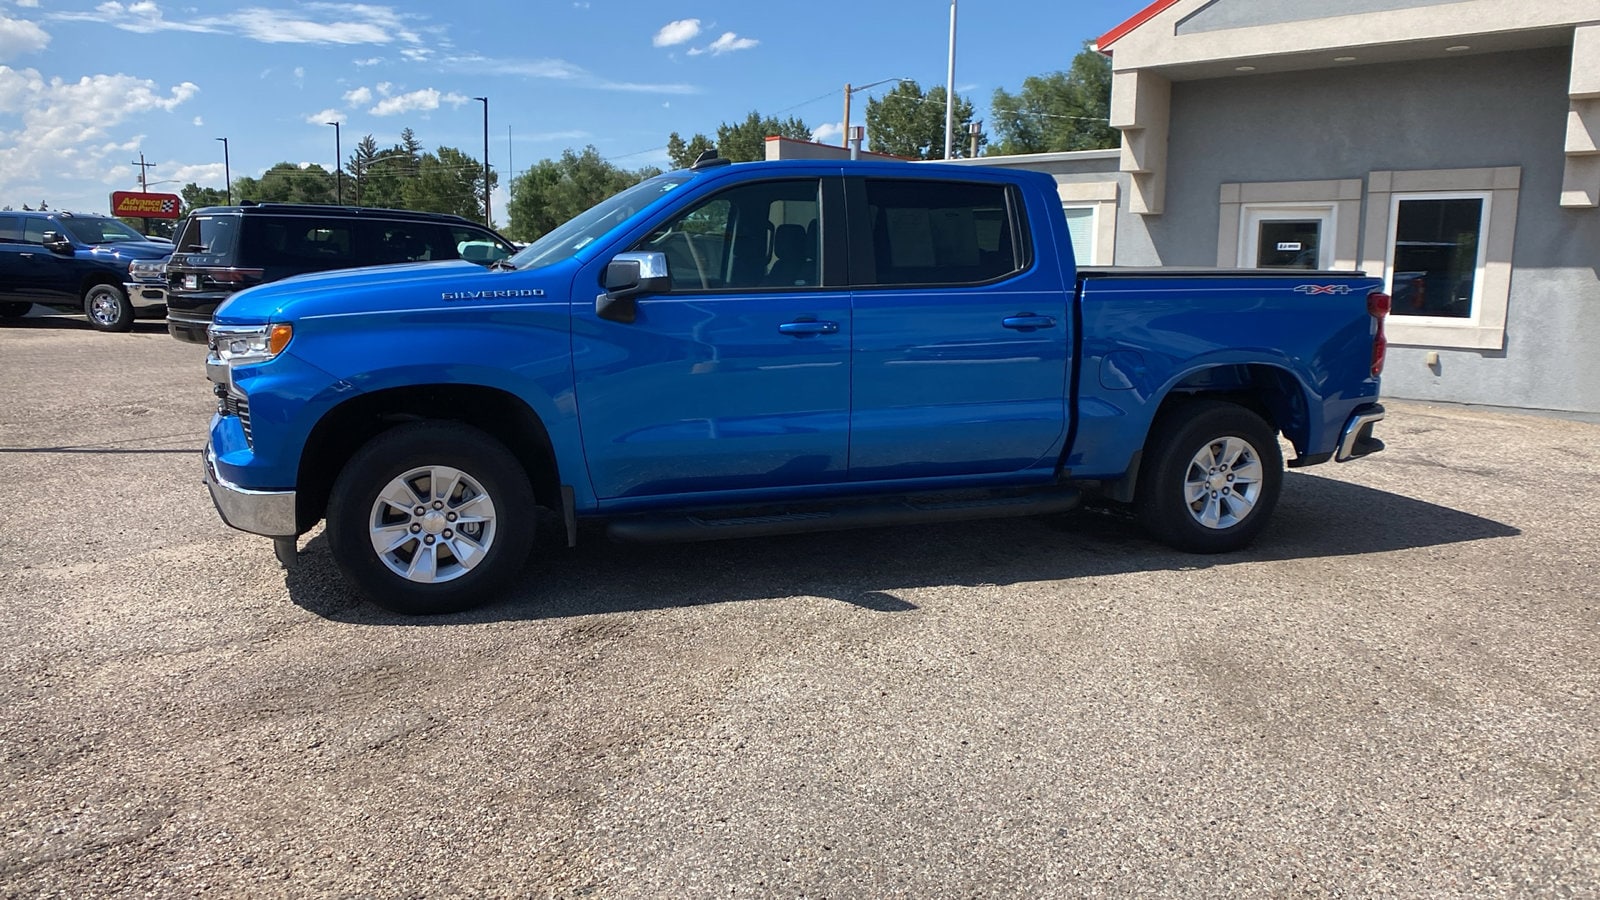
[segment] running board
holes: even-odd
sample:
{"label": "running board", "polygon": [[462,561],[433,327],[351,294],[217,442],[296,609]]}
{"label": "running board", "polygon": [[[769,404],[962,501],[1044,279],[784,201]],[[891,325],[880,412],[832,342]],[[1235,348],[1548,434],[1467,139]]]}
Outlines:
{"label": "running board", "polygon": [[1077,488],[1056,488],[1048,491],[1011,496],[946,499],[927,495],[885,498],[875,502],[851,502],[828,506],[789,506],[779,510],[709,510],[687,515],[647,515],[614,520],[607,525],[608,536],[615,541],[643,543],[708,541],[729,538],[759,537],[913,524],[941,523],[981,519],[1024,517],[1066,512],[1079,506],[1082,494]]}

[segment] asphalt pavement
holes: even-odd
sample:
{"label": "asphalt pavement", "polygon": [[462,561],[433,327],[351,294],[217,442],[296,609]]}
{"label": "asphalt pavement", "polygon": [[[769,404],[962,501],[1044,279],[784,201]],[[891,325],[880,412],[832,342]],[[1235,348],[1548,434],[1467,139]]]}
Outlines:
{"label": "asphalt pavement", "polygon": [[1184,556],[1147,540],[1126,518],[1102,514],[645,548],[595,542],[539,553],[510,599],[467,614],[419,621],[359,603],[334,569],[320,531],[303,538],[301,566],[286,575],[265,540],[225,528],[202,487],[199,452],[212,406],[199,348],[172,340],[158,321],[125,335],[91,332],[80,317],[35,317],[0,327],[0,896],[1024,897],[1145,896],[1594,896],[1600,887],[1600,424],[1392,401],[1379,456],[1289,472],[1273,526],[1250,551],[1222,557]]}

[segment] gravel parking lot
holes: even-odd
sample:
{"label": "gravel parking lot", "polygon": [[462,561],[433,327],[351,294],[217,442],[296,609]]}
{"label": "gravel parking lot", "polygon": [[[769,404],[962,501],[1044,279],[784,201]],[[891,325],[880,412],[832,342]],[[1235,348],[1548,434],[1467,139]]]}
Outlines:
{"label": "gravel parking lot", "polygon": [[172,341],[158,321],[121,336],[91,332],[81,318],[41,316],[0,328],[0,888],[4,896],[881,896],[1592,895],[1600,888],[1600,503],[1600,424],[1396,402],[1380,431],[1390,449],[1369,461],[1290,472],[1274,525],[1252,551],[1219,559],[1179,555],[1144,539],[1129,522],[1104,514],[666,547],[590,544],[532,560],[513,599],[467,615],[406,621],[356,601],[335,572],[320,534],[305,537],[300,568],[286,576],[265,540],[226,529],[201,486],[199,452],[212,405],[199,348]]}

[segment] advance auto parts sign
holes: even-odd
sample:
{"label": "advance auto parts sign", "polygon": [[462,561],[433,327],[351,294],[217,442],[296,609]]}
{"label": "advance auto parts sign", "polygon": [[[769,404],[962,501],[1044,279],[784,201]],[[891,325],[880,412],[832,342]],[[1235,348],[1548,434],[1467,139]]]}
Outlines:
{"label": "advance auto parts sign", "polygon": [[150,193],[117,191],[111,194],[111,215],[118,217],[141,218],[176,219],[180,217],[181,198],[177,195],[160,193]]}

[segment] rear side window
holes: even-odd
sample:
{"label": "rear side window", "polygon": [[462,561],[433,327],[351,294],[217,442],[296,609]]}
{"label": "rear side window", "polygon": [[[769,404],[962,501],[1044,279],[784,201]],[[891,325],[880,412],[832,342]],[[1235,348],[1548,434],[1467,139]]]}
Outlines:
{"label": "rear side window", "polygon": [[354,255],[351,229],[346,223],[273,216],[245,216],[238,264],[261,268],[281,268],[304,271],[353,266],[364,264]]}
{"label": "rear side window", "polygon": [[16,216],[0,216],[0,242],[20,242],[22,238],[21,218]]}
{"label": "rear side window", "polygon": [[233,252],[239,228],[239,217],[235,215],[208,215],[204,216],[190,216],[185,222],[176,242],[177,252],[215,255],[225,255]]}
{"label": "rear side window", "polygon": [[1012,193],[1005,185],[969,182],[868,179],[864,184],[875,274],[865,284],[883,286],[950,285],[979,284],[1000,279],[1024,269],[1028,261],[1016,236],[1018,212],[1013,206]]}
{"label": "rear side window", "polygon": [[458,258],[455,246],[444,228],[435,223],[419,222],[372,221],[359,224],[368,243],[361,253],[362,258],[354,264],[374,265],[445,260]]}

